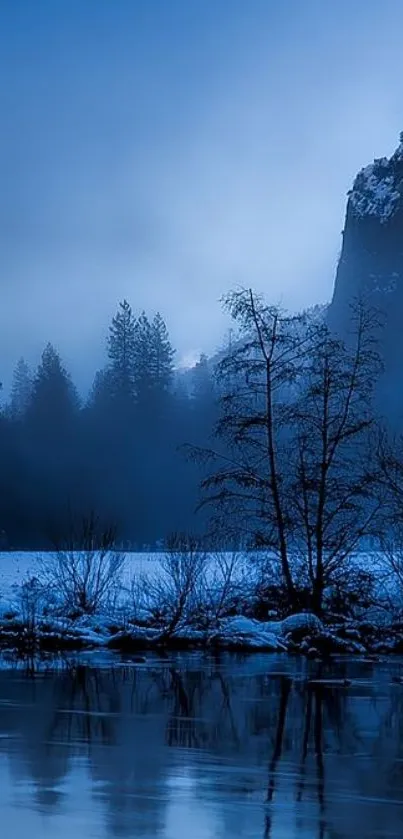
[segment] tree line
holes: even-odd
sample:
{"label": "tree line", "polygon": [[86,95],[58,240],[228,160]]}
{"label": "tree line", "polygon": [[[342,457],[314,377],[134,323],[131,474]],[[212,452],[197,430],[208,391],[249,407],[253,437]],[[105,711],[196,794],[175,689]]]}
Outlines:
{"label": "tree line", "polygon": [[88,398],[83,402],[57,350],[51,343],[45,347],[38,368],[32,373],[24,359],[19,360],[15,369],[9,402],[3,406],[0,417],[0,526],[3,548],[45,548],[67,535],[74,520],[93,511],[106,526],[113,522],[121,541],[134,547],[154,546],[172,530],[193,530],[200,525],[193,522],[198,490],[199,472],[178,450],[185,440],[205,441],[211,430],[215,408],[214,386],[207,359],[203,356],[186,378],[177,374],[174,367],[174,352],[164,320],[158,312],[151,320],[144,312],[136,318],[128,302],[123,300],[111,322],[107,339],[105,366],[96,373]]}
{"label": "tree line", "polygon": [[377,313],[356,302],[344,338],[334,333],[317,310],[294,316],[269,305],[249,288],[229,293],[224,302],[236,326],[229,345],[211,364],[204,355],[186,379],[175,374],[173,350],[163,318],[158,314],[151,320],[143,313],[136,317],[127,301],[122,302],[110,326],[105,367],[97,373],[87,401],[83,404],[55,348],[48,344],[33,377],[23,360],[17,365],[9,404],[3,409],[0,428],[1,468],[0,523],[10,546],[42,549],[72,530],[72,516],[95,510],[98,519],[117,528],[120,540],[135,548],[158,545],[176,531],[196,535],[219,547],[241,547],[263,550],[279,570],[284,601],[320,613],[328,585],[346,593],[351,582],[365,586],[365,567],[353,568],[350,558],[371,538],[388,550],[403,579],[403,551],[396,553],[396,545],[403,546],[403,447],[399,439],[393,439],[376,398],[382,367],[379,339],[381,327]]}

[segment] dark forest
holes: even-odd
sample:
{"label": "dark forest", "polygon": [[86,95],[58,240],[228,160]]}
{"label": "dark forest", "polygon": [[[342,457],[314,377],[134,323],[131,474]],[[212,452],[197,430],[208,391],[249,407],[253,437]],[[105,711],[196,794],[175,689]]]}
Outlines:
{"label": "dark forest", "polygon": [[203,515],[195,517],[200,469],[180,451],[184,443],[207,445],[216,413],[213,378],[205,355],[189,372],[177,373],[174,366],[175,355],[163,317],[158,313],[150,319],[144,312],[136,317],[127,301],[122,301],[111,323],[106,348],[105,366],[97,372],[89,396],[82,400],[56,348],[49,343],[44,349],[39,366],[32,372],[22,357],[16,364],[9,401],[4,400],[0,420],[0,519],[3,548],[45,549],[66,536],[73,522],[93,510],[104,525],[116,527],[120,543],[135,548],[155,546],[175,530],[196,530],[202,526]]}

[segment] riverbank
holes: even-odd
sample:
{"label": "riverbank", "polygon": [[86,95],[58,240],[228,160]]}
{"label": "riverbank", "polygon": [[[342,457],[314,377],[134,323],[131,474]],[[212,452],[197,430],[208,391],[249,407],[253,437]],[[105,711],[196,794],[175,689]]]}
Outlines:
{"label": "riverbank", "polygon": [[300,654],[312,659],[321,658],[336,654],[356,655],[403,654],[403,624],[381,623],[359,620],[337,620],[321,621],[311,613],[299,613],[279,621],[258,621],[242,616],[221,619],[214,625],[204,629],[182,625],[170,633],[163,627],[142,626],[128,621],[119,622],[116,618],[103,615],[80,616],[74,619],[66,617],[40,618],[34,625],[17,614],[10,611],[0,617],[0,649],[24,651],[74,651],[107,650],[134,654],[149,650],[217,650],[255,652],[276,652]]}
{"label": "riverbank", "polygon": [[[63,553],[56,554],[0,553],[0,650],[59,652],[103,649],[131,654],[149,650],[198,650],[257,651],[300,654],[313,659],[336,655],[356,655],[403,654],[403,621],[399,619],[401,598],[392,578],[385,583],[380,555],[357,556],[351,569],[352,586],[336,601],[329,591],[322,620],[306,611],[286,617],[287,605],[282,599],[281,581],[274,561],[266,554],[190,554],[180,551],[169,554]],[[364,597],[357,597],[357,582],[364,565],[373,572]],[[373,605],[363,607],[364,600]]]}

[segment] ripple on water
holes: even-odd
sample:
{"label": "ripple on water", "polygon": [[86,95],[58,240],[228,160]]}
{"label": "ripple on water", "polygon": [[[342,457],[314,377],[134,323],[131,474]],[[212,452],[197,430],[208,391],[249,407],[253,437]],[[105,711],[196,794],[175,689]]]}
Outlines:
{"label": "ripple on water", "polygon": [[402,673],[402,661],[339,660],[327,665],[276,655],[233,656],[175,655],[163,660],[150,656],[145,667],[134,667],[131,661],[107,657],[91,661],[55,662],[5,662],[0,670],[0,807],[3,835],[18,839],[88,839],[92,837],[132,837],[170,839],[250,839],[255,836],[264,839],[384,839],[403,836],[403,688],[392,679]]}

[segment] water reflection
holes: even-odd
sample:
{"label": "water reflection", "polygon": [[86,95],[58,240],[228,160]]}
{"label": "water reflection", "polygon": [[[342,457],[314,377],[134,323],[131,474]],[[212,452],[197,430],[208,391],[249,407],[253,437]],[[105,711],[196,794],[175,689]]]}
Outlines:
{"label": "water reflection", "polygon": [[[91,667],[78,663],[51,670],[12,666],[0,671],[0,806],[6,834],[14,839],[48,837],[151,837],[204,839],[237,837],[335,839],[397,837],[403,835],[403,688],[392,684],[391,675],[400,663],[378,665],[362,662],[340,663],[325,671],[318,665],[273,656],[231,657],[178,656],[164,660],[152,659],[145,665],[133,666],[129,663]],[[353,677],[353,684],[347,688],[309,683],[309,677],[330,675]]]}

